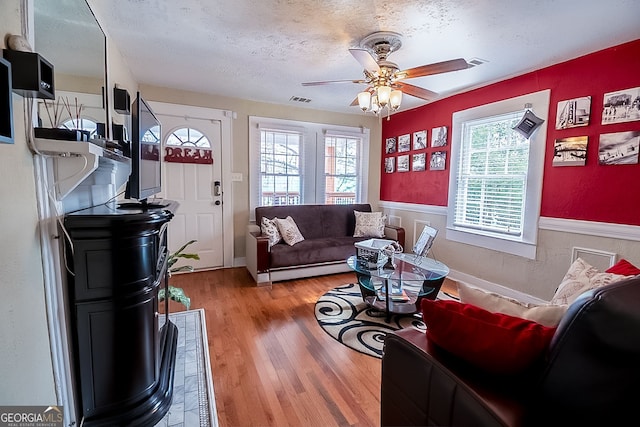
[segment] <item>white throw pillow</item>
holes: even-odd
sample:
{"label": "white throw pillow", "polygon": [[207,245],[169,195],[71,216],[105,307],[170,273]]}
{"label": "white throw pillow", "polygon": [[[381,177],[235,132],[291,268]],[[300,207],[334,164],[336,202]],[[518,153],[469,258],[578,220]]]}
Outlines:
{"label": "white throw pillow", "polygon": [[261,224],[261,234],[268,236],[269,240],[269,248],[274,245],[278,243],[283,239],[274,220],[266,218],[267,217],[262,217]]}
{"label": "white throw pillow", "polygon": [[592,266],[582,259],[578,258],[573,262],[551,300],[551,304],[570,304],[581,294],[589,290],[601,287],[626,278],[631,276],[618,275],[611,273],[600,272],[598,269]]}
{"label": "white throw pillow", "polygon": [[300,232],[295,222],[291,216],[287,216],[285,219],[275,218],[274,220],[283,239],[288,245],[292,246],[299,242],[304,240],[304,238]]}
{"label": "white throw pillow", "polygon": [[548,327],[556,327],[565,313],[568,307],[567,305],[544,304],[540,305],[526,303],[498,294],[472,287],[463,283],[458,283],[459,298],[461,302],[473,305],[494,313],[500,313],[533,321]]}
{"label": "white throw pillow", "polygon": [[379,238],[384,237],[384,231],[386,219],[387,217],[381,212],[366,212],[354,211],[356,223],[353,237],[374,237]]}

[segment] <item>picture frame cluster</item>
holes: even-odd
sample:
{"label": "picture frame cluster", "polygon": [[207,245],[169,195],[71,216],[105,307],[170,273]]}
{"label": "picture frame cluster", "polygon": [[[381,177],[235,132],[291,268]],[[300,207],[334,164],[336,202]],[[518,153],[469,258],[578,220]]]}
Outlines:
{"label": "picture frame cluster", "polygon": [[446,162],[447,152],[443,147],[447,147],[448,127],[442,126],[431,129],[431,139],[427,130],[421,130],[397,136],[385,138],[385,156],[384,161],[385,169],[385,173],[404,172],[419,172],[428,170],[433,171],[437,171],[446,170]]}
{"label": "picture frame cluster", "polygon": [[[626,131],[600,134],[598,144],[598,165],[638,164],[640,145],[640,131],[630,130]],[[640,87],[636,87],[603,94],[601,121],[602,125],[625,123],[640,120]],[[563,130],[590,125],[591,99],[590,95],[557,102],[556,130]],[[551,166],[584,166],[586,162],[588,142],[588,136],[574,136],[563,138],[559,138],[554,141],[554,154]]]}

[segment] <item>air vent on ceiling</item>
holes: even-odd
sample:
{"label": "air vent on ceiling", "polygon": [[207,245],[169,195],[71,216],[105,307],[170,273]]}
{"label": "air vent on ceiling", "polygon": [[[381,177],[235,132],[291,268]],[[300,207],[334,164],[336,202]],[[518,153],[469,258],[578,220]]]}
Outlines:
{"label": "air vent on ceiling", "polygon": [[470,67],[474,67],[485,63],[489,61],[482,59],[475,57],[466,62],[468,63]]}
{"label": "air vent on ceiling", "polygon": [[311,101],[311,99],[302,97],[294,96],[293,95],[290,99],[290,101],[305,103],[310,103]]}

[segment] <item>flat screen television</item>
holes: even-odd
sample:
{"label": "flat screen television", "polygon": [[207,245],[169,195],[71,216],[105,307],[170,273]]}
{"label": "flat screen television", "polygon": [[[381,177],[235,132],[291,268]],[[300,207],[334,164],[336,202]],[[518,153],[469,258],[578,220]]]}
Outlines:
{"label": "flat screen television", "polygon": [[125,193],[126,199],[134,199],[145,205],[148,198],[160,192],[162,188],[161,177],[161,124],[150,107],[138,92],[131,109],[132,119],[131,146],[131,172]]}

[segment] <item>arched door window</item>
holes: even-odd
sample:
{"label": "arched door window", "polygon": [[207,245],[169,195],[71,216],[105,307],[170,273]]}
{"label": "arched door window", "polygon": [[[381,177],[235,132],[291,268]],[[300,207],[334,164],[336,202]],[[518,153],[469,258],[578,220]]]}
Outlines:
{"label": "arched door window", "polygon": [[61,129],[75,130],[79,130],[88,131],[91,139],[96,137],[97,123],[90,119],[84,118],[78,119],[70,119],[62,123],[59,127]]}
{"label": "arched door window", "polygon": [[190,147],[212,148],[208,138],[196,129],[190,128],[180,128],[171,133],[167,139],[166,144],[168,146],[182,146]]}
{"label": "arched door window", "polygon": [[165,144],[165,161],[170,162],[181,163],[213,164],[210,140],[201,132],[192,128],[180,128],[173,131],[167,138]]}

